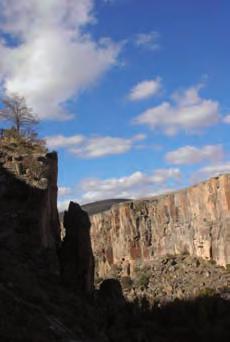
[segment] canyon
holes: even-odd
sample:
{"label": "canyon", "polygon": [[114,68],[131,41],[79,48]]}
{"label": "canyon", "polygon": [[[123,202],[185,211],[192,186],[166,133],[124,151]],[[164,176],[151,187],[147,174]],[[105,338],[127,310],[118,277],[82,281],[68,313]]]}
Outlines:
{"label": "canyon", "polygon": [[56,152],[50,152],[39,142],[31,141],[19,136],[0,140],[0,331],[0,341],[20,342],[24,341],[43,342],[150,342],[210,341],[229,340],[230,308],[229,235],[229,203],[230,175],[223,175],[178,192],[147,199],[134,201],[105,201],[97,204],[96,209],[89,205],[82,208],[72,201],[63,216],[63,232],[61,230],[57,208],[57,190],[58,158]]}

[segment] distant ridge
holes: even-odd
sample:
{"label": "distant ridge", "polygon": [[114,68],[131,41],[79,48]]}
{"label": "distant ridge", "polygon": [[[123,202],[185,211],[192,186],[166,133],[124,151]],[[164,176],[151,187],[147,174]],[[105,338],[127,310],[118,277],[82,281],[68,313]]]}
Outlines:
{"label": "distant ridge", "polygon": [[83,210],[85,210],[88,214],[89,216],[109,210],[115,204],[121,203],[123,202],[130,201],[130,199],[106,199],[108,200],[103,200],[90,203],[86,204],[81,206]]}

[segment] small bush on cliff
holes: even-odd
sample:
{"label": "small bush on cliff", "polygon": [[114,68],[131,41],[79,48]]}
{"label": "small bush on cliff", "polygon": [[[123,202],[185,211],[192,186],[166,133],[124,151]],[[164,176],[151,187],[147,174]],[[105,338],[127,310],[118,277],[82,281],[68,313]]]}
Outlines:
{"label": "small bush on cliff", "polygon": [[12,94],[9,96],[4,96],[1,100],[4,106],[0,111],[0,118],[7,121],[11,123],[13,128],[19,133],[25,132],[27,129],[31,129],[34,125],[38,124],[38,121],[35,114],[34,113],[32,108],[28,107],[25,98],[20,96],[16,94]]}
{"label": "small bush on cliff", "polygon": [[209,260],[210,264],[215,265],[216,265],[216,261],[213,259],[211,259]]}
{"label": "small bush on cliff", "polygon": [[119,265],[113,264],[111,267],[111,269],[109,273],[109,276],[113,278],[117,278],[119,277],[122,270],[122,269],[121,265]]}
{"label": "small bush on cliff", "polygon": [[134,270],[135,276],[135,286],[140,287],[148,288],[149,280],[152,274],[151,268],[149,265],[145,265],[141,266],[140,265],[136,265]]}
{"label": "small bush on cliff", "polygon": [[142,287],[147,288],[149,283],[150,275],[147,273],[139,273],[141,274],[137,275],[137,277],[135,281],[135,285],[138,287]]}
{"label": "small bush on cliff", "polygon": [[133,283],[132,279],[128,276],[124,276],[122,277],[121,278],[121,285],[123,289],[131,289],[133,284]]}
{"label": "small bush on cliff", "polygon": [[45,145],[45,141],[38,139],[37,135],[35,132],[31,132],[26,134],[19,133],[18,131],[13,128],[9,129],[2,129],[0,133],[0,145],[1,149],[11,154],[32,154],[36,153],[39,154],[46,153],[47,149]]}
{"label": "small bush on cliff", "polygon": [[0,111],[0,120],[7,121],[12,124],[12,127],[8,129],[0,129],[0,147],[7,152],[11,153],[9,152],[20,154],[26,154],[35,153],[39,154],[47,152],[44,141],[39,139],[38,138],[37,134],[34,130],[34,126],[38,124],[39,121],[37,120],[36,116],[31,108],[27,106],[25,98],[20,96],[16,94],[11,94],[13,95],[3,97],[1,100],[3,107]]}
{"label": "small bush on cliff", "polygon": [[214,296],[216,292],[215,289],[207,287],[203,289],[202,289],[199,294],[200,297],[209,297]]}

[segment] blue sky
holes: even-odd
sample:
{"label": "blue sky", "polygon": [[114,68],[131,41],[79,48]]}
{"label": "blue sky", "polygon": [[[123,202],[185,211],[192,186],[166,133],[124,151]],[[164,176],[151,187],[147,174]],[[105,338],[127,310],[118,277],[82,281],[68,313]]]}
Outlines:
{"label": "blue sky", "polygon": [[220,173],[230,172],[230,141],[229,137],[230,121],[229,73],[230,65],[230,3],[226,0],[185,1],[181,0],[61,0],[20,0],[0,0],[0,82],[2,95],[14,93],[24,96],[40,118],[39,135],[47,139],[48,147],[59,152],[59,205],[63,208],[70,199],[85,202],[114,197],[145,197],[183,187]]}

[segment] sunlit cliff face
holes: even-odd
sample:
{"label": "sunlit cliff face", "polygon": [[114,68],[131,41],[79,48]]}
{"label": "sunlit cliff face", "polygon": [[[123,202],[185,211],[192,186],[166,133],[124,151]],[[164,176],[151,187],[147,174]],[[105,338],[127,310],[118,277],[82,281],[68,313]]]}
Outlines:
{"label": "sunlit cliff face", "polygon": [[110,210],[90,216],[92,225],[91,231],[93,251],[96,257],[98,274],[103,277],[109,273],[114,265],[122,268],[123,275],[127,275],[127,270],[132,273],[136,266],[153,261],[155,257],[187,253],[191,255],[213,260],[219,265],[227,265],[230,261],[230,254],[228,242],[230,210],[230,175],[222,175],[184,190],[143,200],[130,201],[114,205]]}

